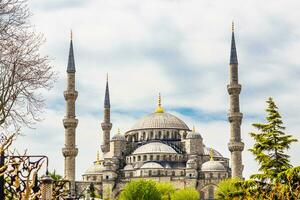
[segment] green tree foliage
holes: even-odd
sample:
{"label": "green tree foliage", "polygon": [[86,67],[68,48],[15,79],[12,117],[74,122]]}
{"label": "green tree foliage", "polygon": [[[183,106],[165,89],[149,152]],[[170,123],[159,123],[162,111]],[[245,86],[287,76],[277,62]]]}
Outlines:
{"label": "green tree foliage", "polygon": [[[289,155],[286,154],[286,150],[289,149],[291,144],[297,141],[290,135],[284,133],[285,128],[281,119],[281,115],[278,113],[278,108],[271,97],[267,101],[267,109],[266,124],[261,124],[257,123],[252,125],[259,130],[257,133],[250,133],[251,136],[255,141],[254,145],[250,150],[258,162],[260,173],[251,175],[249,180],[243,181],[238,181],[234,184],[240,191],[237,192],[235,187],[228,186],[229,196],[231,196],[240,199],[254,200],[259,199],[263,200],[300,199],[300,167],[293,167],[289,161]],[[217,190],[223,190],[222,187],[227,187],[220,184],[220,188]]]}
{"label": "green tree foliage", "polygon": [[157,188],[159,191],[161,195],[161,199],[164,200],[171,200],[171,197],[172,195],[175,191],[175,189],[172,184],[168,183],[157,183]]}
{"label": "green tree foliage", "polygon": [[156,186],[156,184],[155,182],[151,180],[146,180],[142,179],[137,181],[132,181],[126,185],[123,191],[121,192],[119,200],[161,200],[161,195],[159,191]]}
{"label": "green tree foliage", "polygon": [[193,188],[185,188],[183,189],[182,189],[175,191],[171,198],[171,200],[199,200],[200,196],[197,190]]}
{"label": "green tree foliage", "polygon": [[278,108],[275,104],[272,98],[267,99],[267,106],[266,113],[267,111],[266,121],[268,121],[264,124],[256,123],[252,125],[259,130],[257,133],[250,133],[251,137],[255,140],[255,144],[250,150],[255,157],[255,159],[259,164],[259,171],[262,173],[252,175],[251,178],[256,179],[262,181],[274,181],[279,173],[283,172],[288,169],[292,167],[289,161],[289,156],[284,152],[290,147],[291,143],[298,141],[290,135],[284,133],[285,128],[281,119],[281,116],[278,111]]}
{"label": "green tree foliage", "polygon": [[[230,200],[234,199],[233,196],[240,193],[241,189],[241,187],[240,187],[236,184],[242,180],[239,179],[226,179],[222,181],[218,184],[218,187],[214,194],[215,198],[215,199],[220,200]],[[238,199],[240,198],[236,197],[234,198]]]}

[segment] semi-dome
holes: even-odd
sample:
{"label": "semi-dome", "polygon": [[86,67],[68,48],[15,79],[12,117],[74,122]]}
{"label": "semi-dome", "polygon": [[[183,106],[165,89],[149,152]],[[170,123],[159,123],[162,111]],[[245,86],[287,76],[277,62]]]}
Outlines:
{"label": "semi-dome", "polygon": [[212,152],[214,157],[224,157],[220,154],[222,153],[220,153],[216,150],[212,148],[204,146],[204,155],[210,155],[211,154],[211,150],[214,152]]}
{"label": "semi-dome", "polygon": [[124,168],[124,170],[134,170],[134,169],[132,165],[133,164],[127,164]]}
{"label": "semi-dome", "polygon": [[224,166],[224,165],[217,161],[211,160],[209,161],[208,161],[202,164],[201,170],[205,172],[210,171],[226,171],[225,167]]}
{"label": "semi-dome", "polygon": [[150,142],[152,143],[148,143],[137,148],[132,154],[134,155],[139,154],[160,153],[173,154],[177,154],[177,152],[171,147],[165,144],[158,142]]}
{"label": "semi-dome", "polygon": [[186,139],[202,139],[202,137],[200,133],[195,131],[191,131],[193,132],[189,132],[186,137]]}
{"label": "semi-dome", "polygon": [[163,166],[158,163],[154,162],[148,162],[144,164],[141,168],[142,169],[163,169]]}
{"label": "semi-dome", "polygon": [[190,130],[189,128],[182,120],[171,114],[162,112],[156,112],[151,114],[150,114],[142,118],[138,121],[137,120],[136,124],[127,132],[135,130],[152,129],[169,129],[188,130],[186,131]]}

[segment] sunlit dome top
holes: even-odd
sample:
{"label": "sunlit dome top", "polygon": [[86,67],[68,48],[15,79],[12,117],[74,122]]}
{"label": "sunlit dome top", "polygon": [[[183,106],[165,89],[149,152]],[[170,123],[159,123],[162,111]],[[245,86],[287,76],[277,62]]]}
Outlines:
{"label": "sunlit dome top", "polygon": [[174,129],[185,130],[189,130],[188,126],[181,120],[175,116],[171,114],[167,113],[153,113],[151,114],[146,116],[142,118],[132,127],[130,131],[136,130],[149,129]]}
{"label": "sunlit dome top", "polygon": [[139,147],[132,153],[133,155],[137,154],[154,153],[162,153],[173,154],[177,154],[177,152],[171,147],[165,144],[158,142],[151,142]]}
{"label": "sunlit dome top", "polygon": [[218,161],[211,160],[209,161],[208,161],[202,164],[201,170],[205,172],[206,171],[226,171],[226,170],[223,164],[222,164]]}
{"label": "sunlit dome top", "polygon": [[102,174],[102,172],[104,168],[105,167],[101,164],[103,163],[97,162],[94,163],[94,164],[85,171],[84,175],[93,174]]}
{"label": "sunlit dome top", "polygon": [[165,112],[161,105],[161,99],[159,95],[159,102],[155,112],[144,117],[137,121],[134,125],[128,132],[136,130],[151,129],[171,129],[186,130],[190,130],[188,126],[180,119],[173,115]]}
{"label": "sunlit dome top", "polygon": [[148,162],[144,164],[141,168],[142,169],[161,169],[164,167],[158,163],[154,162]]}

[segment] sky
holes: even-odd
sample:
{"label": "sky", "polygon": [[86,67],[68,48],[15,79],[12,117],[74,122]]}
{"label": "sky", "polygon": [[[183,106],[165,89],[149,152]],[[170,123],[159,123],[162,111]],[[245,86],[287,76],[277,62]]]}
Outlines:
{"label": "sky", "polygon": [[[49,157],[49,171],[56,170],[58,174],[63,174],[64,160],[60,149],[64,146],[64,128],[62,122],[65,112],[65,103],[62,92],[66,89],[66,70],[70,38],[70,32],[72,28],[76,70],[76,85],[79,95],[76,104],[76,112],[79,122],[76,134],[76,141],[79,153],[76,159],[76,178],[82,180],[81,176],[96,158],[96,154],[100,147],[102,139],[101,123],[103,118],[103,108],[106,74],[109,73],[109,80],[113,127],[110,135],[115,135],[119,127],[122,133],[130,129],[138,119],[155,111],[158,93],[162,93],[162,104],[166,111],[175,115],[184,121],[190,128],[194,125],[204,139],[205,145],[216,149],[224,156],[230,158],[230,153],[227,146],[229,139],[229,123],[226,118],[229,107],[229,98],[226,87],[229,81],[229,64],[231,29],[231,22],[235,22],[235,33],[239,66],[239,80],[242,86],[242,91],[240,97],[241,111],[244,115],[242,126],[242,137],[245,147],[243,154],[244,174],[246,178],[257,171],[257,163],[248,150],[253,144],[253,140],[249,136],[249,132],[255,131],[251,124],[264,121],[267,97],[273,97],[278,106],[288,133],[300,140],[300,103],[299,98],[300,78],[300,50],[299,1],[283,0],[272,1],[248,0],[241,1],[199,0],[124,0],[120,1],[102,0],[30,0],[29,5],[32,14],[31,23],[36,31],[44,34],[45,42],[41,49],[42,55],[49,55],[53,68],[59,75],[51,91],[41,91],[47,101],[42,115],[43,121],[36,124],[35,129],[23,128],[23,134],[14,143],[20,153],[27,149],[28,154],[43,154]],[[291,156],[291,164],[300,166],[300,142],[292,145],[288,152]]]}

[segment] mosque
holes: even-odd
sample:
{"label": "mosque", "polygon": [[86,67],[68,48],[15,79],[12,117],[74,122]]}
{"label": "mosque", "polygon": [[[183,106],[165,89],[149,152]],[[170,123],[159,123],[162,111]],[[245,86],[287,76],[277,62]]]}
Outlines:
{"label": "mosque", "polygon": [[64,171],[66,179],[71,181],[71,189],[73,193],[82,189],[92,182],[95,186],[96,192],[100,194],[104,197],[109,197],[113,199],[118,195],[126,183],[130,181],[142,178],[155,180],[155,181],[172,183],[175,188],[179,188],[192,187],[198,190],[202,199],[213,199],[215,189],[220,181],[229,177],[238,177],[242,178],[243,167],[242,162],[242,152],[244,148],[244,144],[241,139],[241,132],[240,128],[242,120],[242,114],[239,107],[239,95],[241,90],[241,86],[238,81],[238,62],[235,43],[234,28],[233,26],[232,33],[229,72],[230,82],[227,86],[230,100],[230,107],[228,115],[228,119],[230,126],[230,133],[228,133],[228,148],[231,153],[231,159],[223,157],[221,153],[211,147],[206,146],[200,133],[193,127],[192,129],[183,121],[177,117],[165,111],[161,103],[161,96],[159,95],[157,107],[155,111],[139,119],[132,127],[124,133],[118,132],[111,137],[111,132],[112,124],[110,120],[110,100],[108,80],[106,82],[106,87],[104,101],[104,118],[101,124],[103,135],[103,143],[95,161],[86,171],[82,176],[83,180],[79,181],[75,180],[75,159],[78,153],[76,146],[76,129],[78,122],[75,113],[75,103],[78,93],[75,88],[75,65],[73,49],[73,42],[71,38],[67,71],[67,89],[64,93],[66,104],[66,115],[63,121],[65,129],[65,145],[62,151],[65,161]]}

